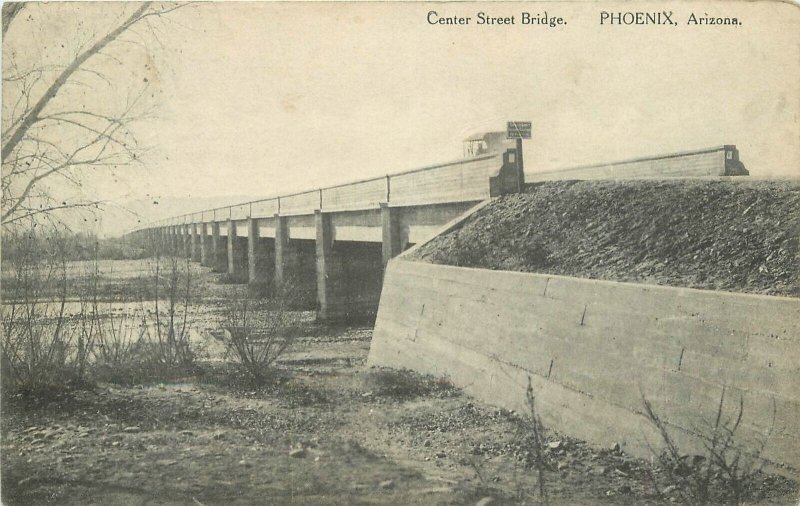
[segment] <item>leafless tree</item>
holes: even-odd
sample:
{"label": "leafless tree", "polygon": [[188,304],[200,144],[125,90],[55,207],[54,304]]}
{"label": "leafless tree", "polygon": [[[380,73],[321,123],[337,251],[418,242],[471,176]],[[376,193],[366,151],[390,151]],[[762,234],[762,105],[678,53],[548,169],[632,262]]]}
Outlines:
{"label": "leafless tree", "polygon": [[[114,28],[102,35],[91,36],[88,28],[85,34],[76,34],[75,51],[65,65],[26,62],[22,65],[14,51],[7,51],[6,45],[14,38],[14,24],[27,15],[27,10],[35,8],[21,3],[7,3],[3,5],[3,41],[4,45],[2,151],[2,221],[4,225],[66,208],[97,207],[99,200],[60,199],[52,191],[53,184],[65,184],[80,187],[86,170],[93,168],[119,168],[140,162],[143,152],[130,126],[145,116],[142,103],[149,96],[147,80],[126,83],[128,98],[119,106],[110,106],[99,88],[104,82],[110,88],[114,87],[104,71],[111,62],[124,65],[110,48],[127,43],[142,46],[145,31],[158,41],[159,25],[153,22],[167,14],[189,4],[148,2],[132,5],[125,2],[111,6],[121,9]],[[74,100],[74,88],[88,88],[83,100]],[[87,41],[76,40],[86,35],[90,37]],[[36,3],[37,8],[48,5]]]}

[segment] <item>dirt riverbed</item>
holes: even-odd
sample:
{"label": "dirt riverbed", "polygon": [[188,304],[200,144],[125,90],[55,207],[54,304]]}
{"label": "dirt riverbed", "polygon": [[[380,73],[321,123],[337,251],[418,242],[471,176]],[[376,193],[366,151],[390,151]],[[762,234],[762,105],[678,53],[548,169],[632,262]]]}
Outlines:
{"label": "dirt riverbed", "polygon": [[[132,384],[101,383],[79,390],[57,390],[42,396],[17,395],[5,400],[2,415],[2,498],[4,504],[188,504],[541,504],[529,422],[525,414],[500,410],[471,399],[441,379],[422,377],[407,372],[368,368],[365,364],[372,333],[370,326],[329,327],[315,323],[311,312],[299,314],[306,332],[280,360],[273,380],[257,388],[246,381],[208,344],[204,358],[181,377],[166,381],[143,381]],[[547,428],[543,464],[545,490],[550,504],[659,504],[680,501],[676,488],[663,481],[663,470],[651,468],[649,462],[628,457],[615,448],[596,448]],[[210,341],[219,301],[243,288],[218,283],[219,276],[197,268],[205,298],[195,324]],[[782,477],[759,475],[748,493],[752,503],[794,504],[797,497],[797,484]]]}

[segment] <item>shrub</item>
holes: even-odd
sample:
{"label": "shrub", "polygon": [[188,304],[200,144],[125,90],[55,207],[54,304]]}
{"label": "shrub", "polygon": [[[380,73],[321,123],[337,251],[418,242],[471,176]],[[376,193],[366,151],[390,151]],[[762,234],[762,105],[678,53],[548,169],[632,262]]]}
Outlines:
{"label": "shrub", "polygon": [[275,307],[257,307],[249,292],[245,291],[240,297],[230,300],[224,310],[223,337],[228,357],[233,359],[240,369],[256,383],[263,382],[270,374],[270,370],[276,361],[294,342],[296,335],[291,325],[292,317],[281,304]]}
{"label": "shrub", "polygon": [[662,497],[665,489],[684,503],[697,504],[722,503],[741,504],[749,493],[756,490],[764,463],[761,456],[774,426],[776,407],[773,400],[772,425],[754,451],[746,451],[737,434],[744,414],[744,401],[740,396],[736,413],[726,416],[724,411],[726,388],[723,387],[716,411],[710,419],[705,421],[703,427],[696,429],[706,455],[693,455],[682,452],[669,431],[666,424],[656,413],[651,403],[642,395],[645,414],[658,430],[664,444],[664,450],[657,454],[658,469],[662,471],[661,479],[654,471],[649,474],[658,495]]}

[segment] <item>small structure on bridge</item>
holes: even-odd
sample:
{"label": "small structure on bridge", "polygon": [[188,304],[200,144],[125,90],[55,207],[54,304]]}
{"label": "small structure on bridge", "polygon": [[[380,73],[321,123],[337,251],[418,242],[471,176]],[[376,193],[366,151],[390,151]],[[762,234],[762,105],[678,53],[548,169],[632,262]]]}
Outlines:
{"label": "small structure on bridge", "polygon": [[492,153],[500,153],[508,149],[516,147],[514,141],[506,138],[506,132],[491,132],[475,134],[469,137],[463,141],[464,158],[470,158]]}

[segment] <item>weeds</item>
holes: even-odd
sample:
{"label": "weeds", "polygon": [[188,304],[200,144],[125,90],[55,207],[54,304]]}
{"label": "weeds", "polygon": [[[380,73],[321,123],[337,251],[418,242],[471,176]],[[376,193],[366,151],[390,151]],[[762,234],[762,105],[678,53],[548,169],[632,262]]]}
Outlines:
{"label": "weeds", "polygon": [[[43,243],[33,227],[27,234],[15,237],[15,255],[7,260],[13,279],[11,286],[11,297],[6,297],[7,303],[2,306],[2,321],[3,333],[0,343],[2,358],[4,395],[11,390],[36,391],[75,378],[75,357],[69,353],[76,331],[73,323],[77,317],[67,313],[67,281],[65,252],[62,244],[55,240],[46,241],[49,250],[42,252],[36,248]],[[55,300],[51,300],[50,293],[57,293]]]}
{"label": "weeds", "polygon": [[698,429],[698,435],[706,455],[688,455],[681,452],[665,423],[655,412],[651,403],[642,395],[646,415],[657,428],[664,444],[664,450],[657,456],[658,466],[666,475],[666,484],[652,471],[650,477],[658,495],[663,498],[665,489],[682,502],[694,504],[724,503],[740,505],[756,487],[765,461],[760,458],[774,426],[776,407],[773,399],[772,423],[766,435],[757,445],[755,451],[746,452],[737,435],[744,413],[744,401],[740,396],[736,413],[730,417],[723,413],[727,389],[723,386],[716,412],[704,427]]}
{"label": "weeds", "polygon": [[[157,253],[152,265],[152,274],[147,281],[152,284],[154,299],[154,309],[149,320],[148,313],[144,306],[144,301],[140,300],[141,316],[145,350],[150,362],[168,367],[190,365],[194,360],[190,339],[189,328],[190,322],[189,318],[192,307],[191,291],[192,287],[192,276],[188,258],[183,264],[177,256],[162,257]],[[162,313],[162,296],[165,300],[166,308]]]}
{"label": "weeds", "polygon": [[408,370],[377,369],[367,372],[366,382],[372,386],[375,395],[404,400],[427,396],[447,397],[458,395],[459,391],[451,384],[447,378],[440,378],[419,374]]}
{"label": "weeds", "polygon": [[223,334],[222,338],[226,346],[228,356],[233,358],[243,372],[256,383],[261,383],[266,380],[274,363],[294,342],[297,333],[291,330],[290,314],[281,306],[272,309],[256,307],[250,293],[246,292],[240,298],[230,301],[224,310]]}
{"label": "weeds", "polygon": [[535,396],[530,376],[528,376],[528,384],[526,390],[526,403],[529,414],[528,424],[530,433],[533,439],[532,444],[532,450],[533,464],[537,473],[537,480],[539,497],[542,504],[548,505],[549,501],[546,486],[545,470],[547,465],[544,450],[544,445],[546,444],[545,435],[546,430],[537,412],[535,402]]}

